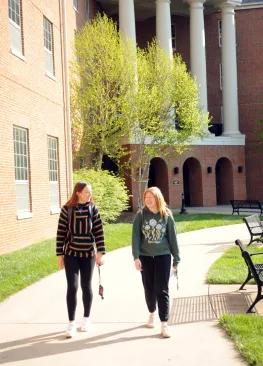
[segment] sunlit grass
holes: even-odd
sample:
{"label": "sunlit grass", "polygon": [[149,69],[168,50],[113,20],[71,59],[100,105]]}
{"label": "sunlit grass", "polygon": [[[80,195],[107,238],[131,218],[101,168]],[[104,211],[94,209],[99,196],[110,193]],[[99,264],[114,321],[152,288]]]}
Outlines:
{"label": "sunlit grass", "polygon": [[263,318],[257,315],[244,315],[246,314],[232,315],[224,314],[220,319],[220,324],[234,341],[237,348],[246,360],[249,365],[257,365],[259,366],[263,365]]}
{"label": "sunlit grass", "polygon": [[[247,267],[242,256],[239,247],[236,247],[231,248],[225,253],[210,267],[207,277],[207,282],[211,284],[242,284],[247,276]],[[263,252],[263,248],[253,246],[248,248],[249,253],[259,253]],[[253,257],[253,263],[263,263],[263,255],[257,255]]]}

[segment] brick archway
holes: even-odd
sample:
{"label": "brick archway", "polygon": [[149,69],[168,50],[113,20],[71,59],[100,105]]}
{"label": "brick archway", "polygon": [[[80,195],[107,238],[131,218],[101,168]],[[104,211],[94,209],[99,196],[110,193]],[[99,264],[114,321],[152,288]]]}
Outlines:
{"label": "brick archway", "polygon": [[162,192],[165,200],[167,204],[169,204],[169,200],[168,179],[168,170],[166,162],[161,158],[157,157],[159,158],[153,158],[150,163],[149,178],[148,183],[148,187],[157,186]]}
{"label": "brick archway", "polygon": [[216,179],[216,191],[217,205],[230,204],[230,199],[234,199],[233,177],[233,169],[231,161],[227,158],[223,157],[217,161],[215,169]]}
{"label": "brick archway", "polygon": [[183,165],[183,176],[184,194],[185,202],[186,206],[203,206],[203,200],[202,177],[201,163],[195,158],[191,157],[186,160]]}

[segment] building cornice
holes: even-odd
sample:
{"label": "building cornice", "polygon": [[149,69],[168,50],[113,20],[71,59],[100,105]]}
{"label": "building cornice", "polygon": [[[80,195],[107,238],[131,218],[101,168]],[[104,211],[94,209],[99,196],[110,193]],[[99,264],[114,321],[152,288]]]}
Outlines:
{"label": "building cornice", "polygon": [[232,136],[223,136],[223,135],[215,137],[213,136],[209,136],[200,141],[194,141],[193,140],[192,145],[196,145],[200,146],[204,145],[217,146],[244,146],[245,144],[245,135],[241,134],[240,135]]}
{"label": "building cornice", "polygon": [[240,7],[242,3],[242,0],[220,0],[216,2],[215,6],[220,8],[225,7]]}
{"label": "building cornice", "polygon": [[243,10],[252,9],[263,8],[263,2],[261,3],[256,2],[252,3],[242,4],[240,7],[239,6],[237,10]]}

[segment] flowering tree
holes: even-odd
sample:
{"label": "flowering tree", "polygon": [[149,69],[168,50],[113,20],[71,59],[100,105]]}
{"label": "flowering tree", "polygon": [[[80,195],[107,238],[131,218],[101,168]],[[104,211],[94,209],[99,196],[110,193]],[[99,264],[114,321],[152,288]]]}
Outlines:
{"label": "flowering tree", "polygon": [[123,145],[123,138],[128,136],[131,129],[131,122],[126,112],[128,105],[130,108],[130,101],[135,85],[133,57],[135,57],[132,46],[128,41],[124,43],[118,31],[115,23],[105,15],[98,15],[83,27],[80,33],[76,34],[75,45],[75,58],[71,64],[71,103],[74,149],[75,155],[82,152],[93,157],[92,166],[97,170],[101,169],[103,154],[107,155],[118,163],[121,157],[127,153]]}

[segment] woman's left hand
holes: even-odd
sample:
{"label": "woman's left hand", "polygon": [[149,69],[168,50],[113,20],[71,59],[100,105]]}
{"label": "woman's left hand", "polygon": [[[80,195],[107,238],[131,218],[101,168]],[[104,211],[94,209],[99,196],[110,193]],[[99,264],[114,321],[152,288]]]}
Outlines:
{"label": "woman's left hand", "polygon": [[101,265],[103,264],[102,258],[103,254],[101,253],[97,253],[96,258],[96,265],[100,266]]}

